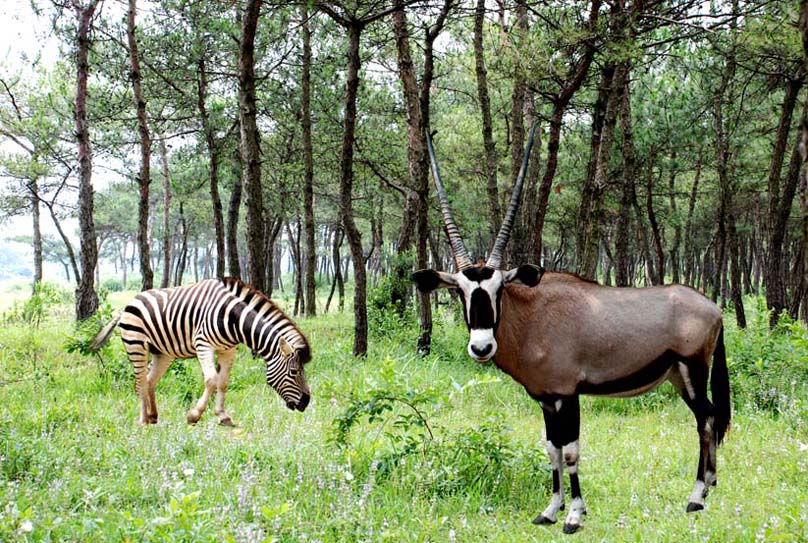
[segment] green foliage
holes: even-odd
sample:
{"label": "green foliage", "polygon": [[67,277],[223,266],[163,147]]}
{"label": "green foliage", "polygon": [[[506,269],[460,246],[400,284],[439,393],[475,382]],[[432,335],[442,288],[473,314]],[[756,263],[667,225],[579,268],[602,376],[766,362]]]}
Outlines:
{"label": "green foliage", "polygon": [[770,313],[766,308],[764,298],[755,298],[755,309],[749,313],[748,328],[727,336],[728,365],[736,404],[745,403],[755,408],[779,414],[802,429],[808,429],[808,404],[806,400],[808,389],[808,332],[804,323],[794,322],[784,313],[773,331],[769,326]]}
{"label": "green foliage", "polygon": [[43,320],[60,306],[72,302],[73,295],[63,288],[50,283],[40,282],[35,286],[34,293],[22,303],[16,301],[9,311],[3,313],[3,320],[8,323],[22,322],[31,325],[35,328],[39,328]]}

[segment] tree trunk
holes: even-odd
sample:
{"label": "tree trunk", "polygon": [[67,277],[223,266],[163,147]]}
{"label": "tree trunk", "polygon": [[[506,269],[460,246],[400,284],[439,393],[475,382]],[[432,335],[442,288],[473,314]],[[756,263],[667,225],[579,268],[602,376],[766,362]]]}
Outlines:
{"label": "tree trunk", "polygon": [[[595,53],[594,44],[591,37],[584,41],[584,50],[577,63],[572,63],[562,88],[553,100],[553,111],[550,121],[546,167],[539,190],[538,201],[535,214],[535,230],[533,236],[533,261],[537,263],[541,262],[542,256],[542,240],[544,221],[551,190],[558,163],[558,155],[563,117],[567,107],[573,96],[585,81],[587,75]],[[589,31],[594,33],[597,23],[601,0],[592,0],[587,26]]]}
{"label": "tree trunk", "polygon": [[474,40],[475,67],[477,83],[477,91],[482,117],[482,133],[485,156],[485,172],[489,212],[489,231],[491,239],[495,239],[500,227],[501,213],[498,197],[497,178],[497,160],[494,140],[492,133],[492,127],[491,112],[483,45],[483,32],[485,17],[485,0],[477,0],[474,23]]}
{"label": "tree trunk", "polygon": [[170,282],[172,257],[171,253],[172,241],[170,219],[170,206],[172,193],[166,145],[164,139],[160,139],[160,147],[162,162],[163,184],[164,195],[163,196],[163,237],[162,241],[163,263],[163,273],[161,281],[161,288],[167,288]]}
{"label": "tree trunk", "polygon": [[316,255],[313,184],[314,175],[313,158],[311,108],[311,68],[312,56],[308,9],[305,2],[301,10],[302,24],[303,50],[301,113],[304,167],[304,203],[305,247],[306,262],[305,267],[305,316],[312,317],[316,315],[316,288],[315,277]]}
{"label": "tree trunk", "polygon": [[[228,269],[230,276],[241,278],[241,270],[238,247],[238,230],[239,210],[241,202],[242,190],[242,178],[238,173],[235,177],[228,208],[227,225],[227,231],[226,235],[227,245]],[[238,164],[240,161],[240,153],[236,152],[234,160]]]}
{"label": "tree trunk", "polygon": [[256,29],[260,14],[261,0],[247,0],[243,24],[239,58],[239,95],[243,180],[246,196],[246,226],[249,280],[257,290],[268,291],[265,284],[266,266],[266,256],[264,250],[264,212],[261,179],[260,156],[260,136],[257,125],[256,96],[254,65],[254,49]]}
{"label": "tree trunk", "polygon": [[669,178],[670,206],[672,216],[675,217],[674,224],[674,234],[672,243],[669,251],[672,277],[672,282],[677,284],[681,282],[680,271],[680,262],[679,249],[681,242],[682,228],[677,214],[676,191],[675,183],[677,170],[676,160],[677,156],[675,150],[671,155],[672,167]]}
{"label": "tree trunk", "polygon": [[652,283],[655,285],[664,285],[664,274],[665,268],[664,253],[661,230],[657,220],[653,202],[654,173],[650,168],[647,173],[646,194],[646,209],[655,249],[657,260],[655,268],[656,274],[652,276]]}
{"label": "tree trunk", "polygon": [[695,281],[695,274],[693,268],[694,262],[693,253],[692,226],[695,207],[698,192],[698,188],[701,175],[702,159],[702,152],[700,148],[698,156],[695,166],[696,170],[693,183],[690,194],[688,208],[688,212],[685,225],[684,240],[685,266],[685,284],[691,286]]}
{"label": "tree trunk", "polygon": [[328,312],[335,288],[338,287],[339,293],[339,312],[342,312],[344,305],[343,301],[344,295],[344,285],[341,267],[341,263],[340,248],[343,242],[344,234],[342,227],[338,226],[334,229],[332,249],[332,258],[334,271],[332,287],[325,305],[325,312]]}
{"label": "tree trunk", "polygon": [[89,33],[98,0],[91,0],[86,7],[75,4],[78,25],[77,40],[77,80],[75,102],[75,132],[78,146],[79,180],[79,220],[81,255],[81,273],[76,294],[76,320],[85,320],[94,314],[98,306],[98,299],[94,286],[94,273],[98,257],[93,212],[92,159],[92,154],[87,116],[87,84],[89,72],[89,59],[90,40]]}
{"label": "tree trunk", "polygon": [[785,282],[788,264],[783,252],[785,238],[792,206],[800,176],[801,158],[798,138],[793,150],[785,182],[782,188],[782,196],[778,198],[773,211],[769,216],[769,239],[764,280],[766,294],[767,306],[771,311],[770,325],[774,326],[783,310],[787,309],[787,288]]}
{"label": "tree trunk", "polygon": [[135,32],[135,22],[137,6],[137,0],[129,0],[129,4],[127,16],[127,33],[130,56],[131,77],[140,139],[141,165],[138,177],[139,192],[138,235],[138,245],[142,283],[142,290],[150,290],[153,286],[153,272],[150,260],[150,250],[148,233],[150,177],[151,142],[147,119],[145,98],[142,91],[141,82],[141,75],[137,42]]}
{"label": "tree trunk", "polygon": [[197,108],[204,133],[206,146],[208,154],[208,162],[209,190],[212,204],[214,233],[216,249],[216,278],[223,278],[225,274],[225,239],[223,209],[218,186],[219,154],[218,146],[215,140],[215,128],[206,107],[208,89],[207,72],[205,56],[203,53],[197,61]]}
{"label": "tree trunk", "polygon": [[33,244],[34,262],[33,293],[36,294],[37,288],[41,282],[43,277],[43,273],[42,238],[40,220],[41,216],[40,212],[39,201],[38,184],[36,179],[32,179],[30,183],[29,189],[31,193],[31,204],[33,227]]}

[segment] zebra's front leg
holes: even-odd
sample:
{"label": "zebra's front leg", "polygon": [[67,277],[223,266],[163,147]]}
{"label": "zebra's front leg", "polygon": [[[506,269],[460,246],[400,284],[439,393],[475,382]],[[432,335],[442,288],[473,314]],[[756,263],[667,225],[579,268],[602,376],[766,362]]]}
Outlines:
{"label": "zebra's front leg", "polygon": [[211,396],[216,389],[218,378],[214,360],[214,351],[209,345],[205,344],[196,345],[197,357],[199,361],[203,372],[204,382],[204,390],[202,395],[194,407],[190,409],[187,415],[187,422],[190,424],[196,424],[199,420],[207,407]]}
{"label": "zebra's front leg", "polygon": [[225,397],[227,390],[231,371],[236,352],[236,348],[231,350],[219,353],[218,357],[219,367],[214,413],[217,415],[220,424],[224,426],[235,426],[232,420],[225,410]]}

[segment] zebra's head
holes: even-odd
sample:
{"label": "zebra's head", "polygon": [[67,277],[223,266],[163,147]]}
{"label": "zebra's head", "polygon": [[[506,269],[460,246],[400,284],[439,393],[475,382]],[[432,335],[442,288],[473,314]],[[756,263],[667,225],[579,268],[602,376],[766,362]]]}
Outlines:
{"label": "zebra's head", "polygon": [[279,336],[278,345],[274,352],[266,358],[266,376],[267,384],[276,390],[286,404],[289,409],[303,412],[309,403],[311,397],[310,390],[304,375],[304,364],[310,361],[311,353],[309,345],[305,343],[301,346],[293,346],[283,337]]}

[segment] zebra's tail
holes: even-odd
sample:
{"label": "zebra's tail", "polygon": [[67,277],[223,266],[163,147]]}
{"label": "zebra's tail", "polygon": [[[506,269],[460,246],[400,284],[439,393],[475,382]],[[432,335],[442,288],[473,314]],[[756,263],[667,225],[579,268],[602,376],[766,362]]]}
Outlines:
{"label": "zebra's tail", "polygon": [[102,328],[93,340],[89,347],[91,352],[96,352],[102,348],[108,341],[120,320],[121,316],[119,313],[115,318]]}

